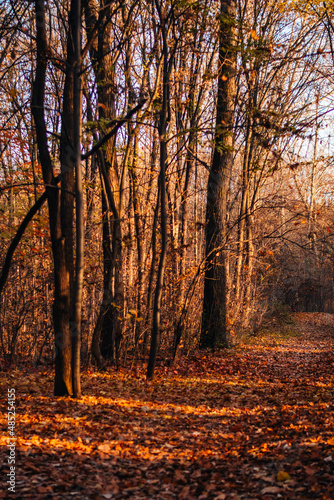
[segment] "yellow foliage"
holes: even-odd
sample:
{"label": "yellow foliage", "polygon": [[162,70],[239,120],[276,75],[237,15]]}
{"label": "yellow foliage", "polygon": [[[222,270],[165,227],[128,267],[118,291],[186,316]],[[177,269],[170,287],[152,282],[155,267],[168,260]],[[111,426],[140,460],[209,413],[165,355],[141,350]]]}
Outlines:
{"label": "yellow foliage", "polygon": [[257,35],[256,31],[252,29],[250,32],[250,36],[255,40],[257,41],[259,40],[259,36]]}
{"label": "yellow foliage", "polygon": [[280,8],[281,12],[288,10],[296,11],[303,14],[305,16],[318,16],[325,13],[325,12],[330,13],[334,12],[334,1],[332,0],[328,2],[324,3],[323,0],[288,0],[287,2],[281,3]]}
{"label": "yellow foliage", "polygon": [[288,473],[284,471],[279,471],[277,475],[277,481],[282,482],[290,480],[290,477]]}

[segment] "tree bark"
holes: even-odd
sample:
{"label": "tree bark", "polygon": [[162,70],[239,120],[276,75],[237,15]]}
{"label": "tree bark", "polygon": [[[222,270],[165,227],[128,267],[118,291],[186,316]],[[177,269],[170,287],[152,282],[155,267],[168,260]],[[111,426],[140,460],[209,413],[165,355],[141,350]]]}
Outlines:
{"label": "tree bark", "polygon": [[[48,48],[46,32],[44,0],[35,0],[36,30],[37,62],[34,81],[32,87],[32,102],[31,107],[36,127],[36,136],[39,152],[44,184],[45,183],[48,202],[50,231],[54,264],[54,282],[55,288],[53,310],[53,317],[55,333],[55,379],[54,394],[59,396],[72,394],[71,365],[71,343],[69,326],[70,318],[70,275],[68,267],[68,258],[65,241],[62,229],[60,191],[55,187],[52,162],[48,146],[46,126],[44,112],[45,86]],[[68,188],[62,176],[62,187]]]}
{"label": "tree bark", "polygon": [[[99,157],[100,168],[104,170],[103,181],[104,190],[102,206],[103,214],[103,251],[104,273],[104,297],[95,328],[92,347],[93,353],[101,366],[103,357],[109,359],[114,363],[117,362],[119,346],[122,336],[122,325],[118,318],[123,315],[124,303],[122,256],[122,234],[120,209],[121,205],[121,196],[115,148],[116,133],[104,135],[109,138],[105,149],[101,150]],[[111,27],[110,22],[105,22],[103,27],[99,31],[97,44],[91,46],[90,54],[93,62],[96,80],[99,106],[99,118],[101,122],[116,119],[114,91],[114,66],[111,60],[110,49]],[[99,19],[97,2],[93,0],[85,0],[85,16],[88,35],[92,32]],[[109,18],[111,6],[106,6],[100,16]]]}
{"label": "tree bark", "polygon": [[75,330],[72,334],[72,376],[73,396],[78,399],[81,395],[80,370],[81,327],[84,261],[84,210],[81,157],[81,116],[82,102],[81,79],[80,75],[81,69],[81,0],[73,0],[73,16],[71,19],[71,29],[73,33],[75,65],[74,63],[73,101],[74,143],[73,147],[75,156],[76,188],[76,271],[73,302],[73,315]]}
{"label": "tree bark", "polygon": [[227,234],[227,208],[229,179],[233,163],[233,132],[235,97],[235,76],[236,52],[234,41],[234,34],[236,7],[234,0],[221,1],[219,36],[219,56],[218,89],[215,134],[215,144],[213,158],[209,176],[207,192],[206,235],[206,270],[205,275],[202,326],[200,341],[201,348],[213,348],[227,346],[227,305],[226,264],[225,249]]}
{"label": "tree bark", "polygon": [[[63,104],[60,146],[61,180],[61,190],[57,189],[48,143],[44,111],[45,87],[48,55],[50,51],[47,42],[44,0],[35,0],[36,22],[37,65],[32,91],[32,111],[36,127],[36,135],[45,186],[48,200],[50,228],[54,266],[55,291],[53,309],[53,316],[55,332],[55,381],[54,392],[56,396],[72,395],[74,382],[74,396],[80,396],[80,336],[83,264],[83,219],[80,140],[81,112],[80,66],[81,8],[81,0],[72,0],[68,21],[67,40],[66,71],[63,93]],[[74,200],[77,196],[77,263],[76,282],[74,282],[74,240],[73,236],[74,210]],[[77,188],[75,184],[74,171],[77,170]]]}
{"label": "tree bark", "polygon": [[162,105],[161,109],[158,129],[160,141],[160,166],[159,183],[160,205],[160,216],[161,246],[156,285],[154,297],[150,352],[147,369],[147,379],[153,379],[158,349],[159,348],[161,329],[161,306],[166,258],[167,248],[167,221],[166,198],[166,174],[167,152],[167,138],[166,136],[170,110],[169,108],[170,90],[170,73],[175,53],[176,46],[176,42],[171,54],[169,55],[166,20],[163,15],[159,2],[156,0],[155,4],[158,11],[161,24],[163,51],[163,88]]}

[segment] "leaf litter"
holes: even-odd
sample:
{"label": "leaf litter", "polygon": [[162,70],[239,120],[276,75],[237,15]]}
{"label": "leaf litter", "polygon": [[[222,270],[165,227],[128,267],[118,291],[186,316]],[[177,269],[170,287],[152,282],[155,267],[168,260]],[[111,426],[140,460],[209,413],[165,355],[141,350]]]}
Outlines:
{"label": "leaf litter", "polygon": [[332,315],[316,313],[295,313],[297,335],[278,337],[265,335],[221,353],[200,352],[190,357],[180,359],[173,367],[159,366],[155,380],[146,383],[143,366],[104,373],[87,372],[82,375],[84,396],[78,401],[67,398],[51,398],[53,387],[53,373],[47,369],[36,370],[25,368],[0,373],[2,395],[7,393],[6,387],[16,389],[16,493],[7,491],[8,453],[7,403],[2,399],[0,451],[2,460],[0,498],[49,499],[166,499],[267,500],[275,498],[286,499],[334,499],[334,416],[333,412],[334,322]]}

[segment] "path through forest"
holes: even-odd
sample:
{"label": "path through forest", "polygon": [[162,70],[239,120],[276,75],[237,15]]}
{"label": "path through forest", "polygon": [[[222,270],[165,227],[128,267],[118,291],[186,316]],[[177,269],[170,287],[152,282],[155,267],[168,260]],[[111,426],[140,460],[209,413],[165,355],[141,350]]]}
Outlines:
{"label": "path through forest", "polygon": [[8,495],[6,482],[8,449],[6,445],[8,441],[6,405],[2,405],[2,424],[1,451],[3,460],[0,498],[53,499],[192,499],[334,499],[334,416],[333,412],[334,352],[334,319],[331,314],[294,314],[294,324],[284,328],[284,334],[268,333],[229,350],[225,355],[199,354],[172,367],[159,366],[156,381],[147,383],[140,369],[106,373],[87,373],[83,375],[84,397],[79,402],[69,399],[52,397],[52,373],[44,368],[40,370],[25,369],[1,372],[2,395],[14,386],[16,390],[16,493]]}

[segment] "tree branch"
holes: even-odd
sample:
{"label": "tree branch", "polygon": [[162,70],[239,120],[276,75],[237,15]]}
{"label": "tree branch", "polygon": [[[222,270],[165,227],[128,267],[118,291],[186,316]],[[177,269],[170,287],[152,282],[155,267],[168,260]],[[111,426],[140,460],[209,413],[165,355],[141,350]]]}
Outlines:
{"label": "tree branch", "polygon": [[[1,271],[0,280],[0,296],[7,281],[13,255],[29,223],[37,212],[43,205],[47,198],[47,192],[45,191],[41,196],[31,208],[21,223],[7,251],[5,261]],[[60,176],[59,175],[55,180],[56,185],[60,180]]]}
{"label": "tree branch", "polygon": [[141,109],[147,100],[146,98],[140,100],[138,104],[127,113],[125,117],[120,119],[117,123],[111,130],[109,133],[108,133],[93,146],[91,150],[81,156],[81,159],[84,160],[86,159],[96,152],[112,137],[116,134],[120,127],[130,119],[135,113]]}

